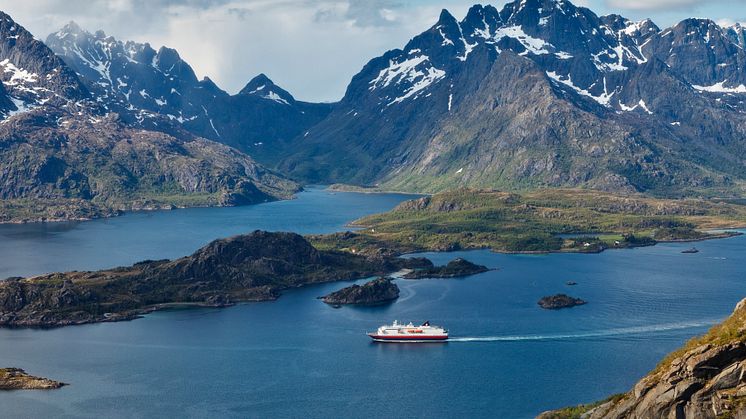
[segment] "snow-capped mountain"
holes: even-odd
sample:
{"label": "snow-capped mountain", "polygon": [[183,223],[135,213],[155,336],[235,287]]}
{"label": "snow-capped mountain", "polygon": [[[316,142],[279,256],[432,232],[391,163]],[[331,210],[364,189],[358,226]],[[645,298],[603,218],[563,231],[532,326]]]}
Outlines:
{"label": "snow-capped mountain", "polygon": [[3,83],[0,87],[0,114],[6,117],[38,107],[45,104],[60,106],[87,98],[88,93],[76,76],[64,63],[41,42],[37,40],[26,30],[5,13],[0,12],[0,79]]}
{"label": "snow-capped mountain", "polygon": [[156,51],[147,43],[121,42],[101,31],[91,34],[72,22],[47,37],[46,44],[80,75],[96,99],[105,109],[129,116],[139,121],[157,116],[164,116],[179,122],[189,121],[202,117],[209,119],[205,106],[212,101],[228,95],[207,78],[198,80],[193,70],[179,55],[175,50],[163,47]]}
{"label": "snow-capped mountain", "polygon": [[565,0],[517,0],[500,8],[474,5],[460,22],[444,9],[436,23],[403,46],[370,60],[353,79],[340,103],[315,104],[299,101],[263,74],[253,77],[238,94],[227,94],[206,77],[201,80],[175,50],[163,47],[156,51],[146,43],[122,42],[101,32],[90,33],[71,22],[46,40],[58,57],[4,14],[0,23],[1,113],[7,122],[9,115],[48,106],[71,109],[81,106],[93,122],[113,113],[126,126],[159,131],[179,137],[200,136],[230,145],[305,181],[377,184],[390,189],[433,191],[462,186],[519,188],[541,186],[583,187],[646,192],[664,195],[740,193],[746,184],[746,71],[745,30],[739,23],[725,28],[707,19],[688,19],[663,30],[649,20],[634,22],[618,15],[601,16]]}
{"label": "snow-capped mountain", "polygon": [[291,94],[278,86],[264,74],[260,74],[251,80],[247,84],[239,93],[241,95],[252,95],[260,98],[274,101],[281,104],[290,106],[295,103],[295,100]]}
{"label": "snow-capped mountain", "polygon": [[[328,118],[310,129],[298,153],[287,160],[285,169],[314,181],[366,183],[383,183],[386,187],[413,190],[435,190],[462,185],[483,186],[586,186],[667,193],[707,185],[728,188],[746,178],[746,169],[739,157],[746,148],[746,138],[743,100],[746,89],[746,54],[739,40],[744,32],[738,27],[724,28],[708,20],[690,19],[662,31],[650,20],[634,22],[617,15],[601,16],[565,0],[517,0],[498,10],[491,6],[474,5],[460,22],[444,9],[435,25],[402,47],[370,61],[353,79],[343,99]],[[331,163],[343,148],[346,160],[340,164]],[[493,80],[498,73],[503,81]]]}
{"label": "snow-capped mountain", "polygon": [[[175,135],[144,129],[139,124],[127,122],[114,107],[119,94],[123,94],[124,73],[117,73],[113,65],[102,66],[92,48],[79,58],[87,60],[95,70],[96,83],[82,83],[77,75],[61,58],[7,15],[0,13],[0,149],[0,200],[4,203],[0,221],[34,221],[54,219],[79,219],[113,214],[122,209],[169,208],[178,205],[236,205],[289,197],[299,186],[264,168],[247,155],[233,148],[181,131]],[[187,79],[184,68],[174,54],[164,50],[150,57],[157,68],[173,77]],[[133,53],[125,56],[138,63],[146,58]],[[133,83],[134,88],[155,90],[149,86]],[[168,115],[157,114],[157,118],[168,121]],[[145,47],[139,53],[149,53]]]}
{"label": "snow-capped mountain", "polygon": [[147,43],[120,41],[100,31],[91,33],[72,22],[47,37],[47,45],[78,73],[95,98],[106,110],[119,113],[125,120],[153,129],[166,130],[183,128],[197,135],[228,144],[261,157],[271,157],[282,141],[291,139],[327,115],[330,106],[312,104],[296,101],[288,92],[277,86],[264,74],[255,77],[238,94],[231,96],[206,77],[199,81],[191,66],[180,57],[177,51],[165,47],[155,50]]}

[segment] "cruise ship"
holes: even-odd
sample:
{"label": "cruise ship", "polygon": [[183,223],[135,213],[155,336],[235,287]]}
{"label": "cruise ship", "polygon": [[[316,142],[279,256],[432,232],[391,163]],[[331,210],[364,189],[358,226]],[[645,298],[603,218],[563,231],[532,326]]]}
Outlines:
{"label": "cruise ship", "polygon": [[374,332],[367,333],[374,341],[383,342],[441,342],[448,340],[448,331],[441,327],[430,325],[429,321],[424,322],[422,325],[416,326],[410,322],[406,326],[395,321],[390,325],[384,325],[380,327]]}

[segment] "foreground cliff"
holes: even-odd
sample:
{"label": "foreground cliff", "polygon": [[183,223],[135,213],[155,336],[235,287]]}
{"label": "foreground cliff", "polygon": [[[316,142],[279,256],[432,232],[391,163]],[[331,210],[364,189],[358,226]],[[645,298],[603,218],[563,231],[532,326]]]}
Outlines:
{"label": "foreground cliff", "polygon": [[189,256],[174,260],[146,261],[128,267],[92,272],[56,273],[29,278],[11,278],[0,282],[0,327],[51,327],[85,323],[131,319],[150,311],[182,304],[221,307],[244,301],[261,301],[276,299],[282,290],[314,283],[356,279],[383,274],[404,268],[418,267],[418,261],[385,256],[365,256],[333,251],[319,251],[300,235],[289,233],[273,233],[256,231],[249,234],[214,241]]}
{"label": "foreground cliff", "polygon": [[638,382],[629,393],[615,397],[597,405],[584,406],[543,413],[540,418],[558,418],[581,417],[594,419],[607,418],[737,418],[746,417],[746,298],[737,305],[733,314],[722,323],[712,328],[706,335],[694,339],[662,361],[653,372]]}

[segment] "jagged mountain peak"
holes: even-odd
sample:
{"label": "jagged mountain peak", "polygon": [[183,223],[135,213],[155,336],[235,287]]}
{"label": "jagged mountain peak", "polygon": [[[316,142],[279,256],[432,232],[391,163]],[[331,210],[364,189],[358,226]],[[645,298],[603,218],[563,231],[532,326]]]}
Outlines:
{"label": "jagged mountain peak", "polygon": [[89,33],[78,24],[72,20],[66,24],[56,32],[55,31],[56,36],[63,37],[69,35],[75,36],[79,36],[88,35]]}
{"label": "jagged mountain peak", "polygon": [[238,94],[241,95],[251,95],[260,97],[264,99],[271,100],[284,105],[289,105],[295,102],[295,100],[291,94],[277,85],[267,76],[263,72],[250,80]]}
{"label": "jagged mountain peak", "polygon": [[446,8],[442,9],[437,22],[436,25],[446,24],[444,25],[451,24],[457,22],[456,18],[446,9],[444,9]]}
{"label": "jagged mountain peak", "polygon": [[197,135],[231,145],[255,155],[272,156],[279,143],[294,137],[330,112],[330,106],[298,102],[286,91],[278,86],[263,74],[251,81],[241,94],[229,95],[208,77],[199,80],[192,68],[177,50],[165,46],[154,49],[150,44],[131,41],[121,41],[103,34],[95,35],[71,23],[48,37],[48,45],[73,68],[80,74],[83,81],[94,93],[96,101],[107,111],[119,114],[125,123],[173,134],[181,133],[185,130]]}
{"label": "jagged mountain peak", "polygon": [[740,23],[736,23],[734,24],[723,28],[726,34],[731,40],[742,48],[746,48],[746,27]]}
{"label": "jagged mountain peak", "polygon": [[[7,14],[0,12],[0,76],[6,95],[0,102],[0,113],[6,116],[35,108],[44,104],[59,106],[88,97],[88,93],[72,70],[43,43],[34,38],[32,34],[16,22]],[[8,100],[13,104],[8,106]]]}

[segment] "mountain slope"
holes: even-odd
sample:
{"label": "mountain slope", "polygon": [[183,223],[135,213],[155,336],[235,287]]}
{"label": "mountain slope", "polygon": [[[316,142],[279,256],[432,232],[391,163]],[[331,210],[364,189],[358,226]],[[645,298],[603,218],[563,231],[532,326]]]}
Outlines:
{"label": "mountain slope", "polygon": [[0,65],[4,68],[0,104],[5,103],[4,116],[0,123],[0,222],[92,218],[130,209],[168,208],[174,206],[237,205],[290,197],[299,186],[264,168],[237,150],[193,135],[178,128],[171,130],[174,135],[136,128],[108,108],[96,89],[88,90],[71,69],[47,47],[5,14],[0,19]]}
{"label": "mountain slope", "polygon": [[[456,186],[502,187],[573,186],[634,190],[662,195],[741,193],[746,177],[743,157],[746,145],[746,119],[740,94],[744,55],[733,29],[721,28],[709,21],[689,20],[663,32],[649,20],[635,23],[616,15],[600,17],[589,10],[561,0],[528,0],[511,2],[499,11],[491,6],[474,6],[460,23],[444,9],[438,22],[399,50],[393,50],[369,62],[351,81],[345,96],[328,117],[297,142],[299,150],[280,167],[307,181],[354,183],[398,190],[437,191]],[[699,35],[679,35],[697,28]]]}
{"label": "mountain slope", "polygon": [[273,163],[287,141],[297,136],[326,116],[332,105],[309,103],[298,101],[263,74],[254,78],[237,95],[230,95],[221,89],[208,78],[198,80],[191,66],[183,60],[175,50],[163,46],[156,52],[148,43],[122,42],[99,30],[93,35],[72,22],[47,37],[47,45],[75,70],[105,109],[119,113],[125,121],[145,127],[171,133],[175,130],[184,129],[194,134],[230,145],[266,162]]}
{"label": "mountain slope", "polygon": [[89,94],[72,70],[65,66],[61,60],[41,42],[35,39],[32,34],[16,23],[7,14],[0,12],[0,80],[2,84],[0,91],[0,113],[5,117],[47,104],[57,106],[61,106],[87,98]]}

